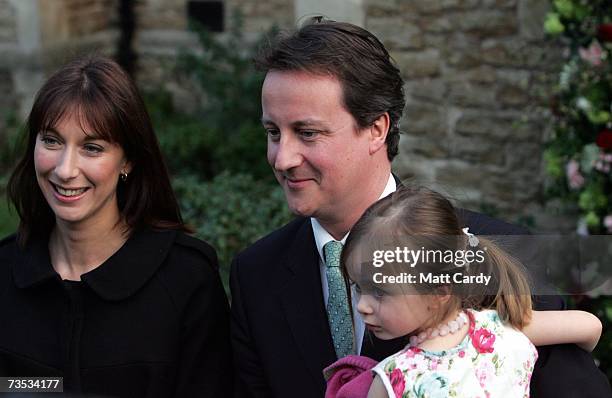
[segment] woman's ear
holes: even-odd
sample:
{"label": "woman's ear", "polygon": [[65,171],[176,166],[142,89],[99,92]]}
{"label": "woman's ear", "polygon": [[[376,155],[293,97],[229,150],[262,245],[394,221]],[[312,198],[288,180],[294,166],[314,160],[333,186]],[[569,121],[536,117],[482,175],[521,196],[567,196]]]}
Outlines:
{"label": "woman's ear", "polygon": [[132,164],[130,161],[126,160],[123,167],[122,167],[121,171],[126,173],[129,174],[131,173],[133,166],[132,168]]}

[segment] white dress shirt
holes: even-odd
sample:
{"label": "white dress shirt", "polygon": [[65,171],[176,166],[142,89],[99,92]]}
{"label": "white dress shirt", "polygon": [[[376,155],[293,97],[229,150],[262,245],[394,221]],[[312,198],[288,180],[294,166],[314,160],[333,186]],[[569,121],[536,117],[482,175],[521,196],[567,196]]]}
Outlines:
{"label": "white dress shirt", "polygon": [[[311,224],[319,256],[319,262],[322,288],[325,306],[327,306],[329,292],[323,250],[324,245],[330,241],[335,240],[321,225],[315,218],[311,218]],[[357,353],[361,353],[361,347],[365,329],[365,325],[363,320],[357,309],[357,303],[354,292],[352,292],[352,305],[354,317],[355,332],[357,348]],[[386,185],[378,200],[383,198],[396,191],[396,183],[394,177],[390,174]],[[342,244],[344,244],[350,232],[350,230],[341,240]]]}

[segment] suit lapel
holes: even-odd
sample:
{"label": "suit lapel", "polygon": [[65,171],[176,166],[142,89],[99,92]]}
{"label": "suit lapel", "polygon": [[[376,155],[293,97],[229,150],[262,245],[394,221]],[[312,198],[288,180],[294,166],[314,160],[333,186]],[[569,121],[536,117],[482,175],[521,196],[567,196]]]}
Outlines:
{"label": "suit lapel", "polygon": [[308,368],[317,383],[323,383],[322,370],[336,360],[324,305],[319,267],[319,261],[313,234],[310,223],[307,218],[298,232],[285,260],[285,264],[291,274],[281,292],[281,300],[289,326],[299,351],[303,357]]}

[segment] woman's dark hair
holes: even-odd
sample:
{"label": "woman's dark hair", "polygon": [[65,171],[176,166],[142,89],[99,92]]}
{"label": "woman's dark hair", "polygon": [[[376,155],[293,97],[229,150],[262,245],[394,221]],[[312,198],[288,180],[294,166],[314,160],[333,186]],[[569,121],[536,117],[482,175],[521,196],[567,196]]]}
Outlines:
{"label": "woman's dark hair", "polygon": [[295,32],[280,34],[263,48],[255,59],[255,64],[258,69],[266,72],[271,70],[286,71],[305,71],[317,74],[328,74],[338,79],[342,87],[344,104],[348,111],[355,119],[361,128],[367,127],[387,111],[390,118],[390,126],[386,140],[388,160],[392,160],[398,154],[399,133],[399,123],[405,103],[403,84],[399,69],[395,65],[382,43],[370,32],[353,24],[324,20],[316,16]]}
{"label": "woman's dark hair", "polygon": [[18,232],[20,244],[25,245],[31,237],[40,234],[48,234],[54,226],[55,218],[37,183],[34,162],[34,150],[38,133],[54,128],[66,115],[73,115],[81,125],[89,127],[97,137],[121,145],[132,168],[127,181],[118,181],[117,194],[120,214],[130,232],[145,227],[160,229],[176,229],[188,231],[182,219],[176,198],[172,189],[167,169],[143,101],[132,79],[113,60],[100,56],[90,55],[73,61],[54,73],[38,92],[28,118],[25,130],[27,142],[25,151],[9,180],[7,192],[20,217]]}

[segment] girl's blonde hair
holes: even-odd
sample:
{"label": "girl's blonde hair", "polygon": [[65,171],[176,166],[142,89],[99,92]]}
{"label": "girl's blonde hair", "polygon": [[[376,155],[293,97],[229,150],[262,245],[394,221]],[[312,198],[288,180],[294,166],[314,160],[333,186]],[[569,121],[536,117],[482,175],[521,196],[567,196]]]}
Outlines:
{"label": "girl's blonde hair", "polygon": [[451,271],[455,273],[459,272],[468,277],[483,273],[492,277],[486,288],[476,284],[467,285],[431,283],[418,283],[412,286],[421,294],[443,295],[449,297],[448,301],[441,302],[438,312],[431,321],[431,326],[441,322],[457,310],[464,309],[495,309],[502,320],[517,328],[522,328],[529,322],[531,315],[531,298],[529,285],[523,266],[490,240],[481,236],[477,237],[479,242],[477,247],[470,247],[467,236],[461,229],[468,226],[461,225],[454,207],[448,199],[433,190],[421,187],[400,187],[397,191],[372,205],[353,227],[344,247],[341,260],[342,271],[348,286],[349,274],[355,275],[355,255],[366,245],[370,248],[379,248],[395,246],[414,246],[415,238],[420,249],[473,250],[484,249],[484,260],[479,262],[473,261],[469,266],[457,267],[453,264],[443,264],[439,262],[429,262],[419,263],[418,267],[412,268],[404,263],[385,264],[385,270],[412,273],[430,273],[438,275]]}

